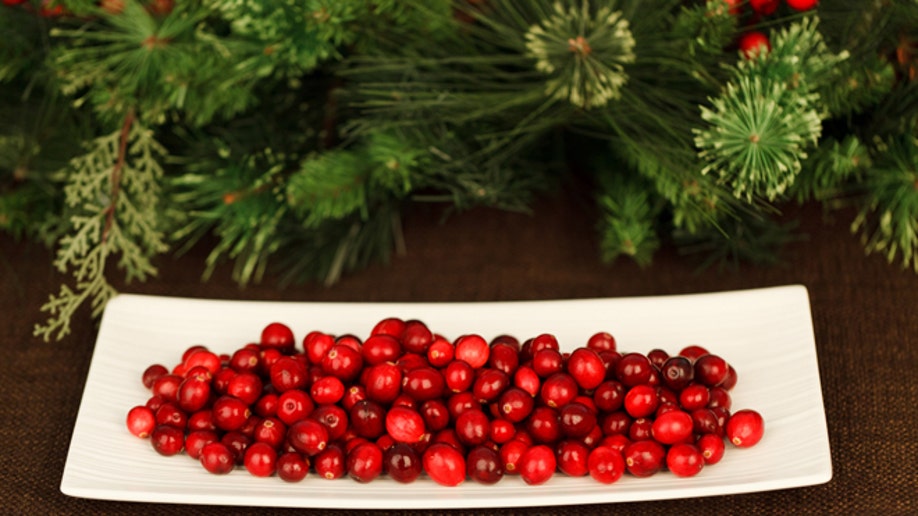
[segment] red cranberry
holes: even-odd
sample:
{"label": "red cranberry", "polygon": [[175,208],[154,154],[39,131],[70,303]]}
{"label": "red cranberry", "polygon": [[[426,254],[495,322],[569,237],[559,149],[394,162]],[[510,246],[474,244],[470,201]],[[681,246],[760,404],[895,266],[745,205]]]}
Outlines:
{"label": "red cranberry", "polygon": [[307,393],[298,389],[286,391],[279,396],[276,416],[287,425],[290,425],[309,416],[314,409],[315,405]]}
{"label": "red cranberry", "polygon": [[349,418],[351,426],[358,436],[364,437],[368,439],[375,439],[382,435],[385,430],[385,411],[381,405],[371,400],[362,400],[354,405],[354,406],[349,412]]}
{"label": "red cranberry", "polygon": [[656,348],[647,353],[647,357],[651,362],[657,369],[661,369],[666,361],[669,357],[669,355],[666,351],[662,349]]}
{"label": "red cranberry", "polygon": [[450,421],[450,416],[449,411],[445,403],[438,399],[428,400],[422,403],[419,411],[423,417],[425,425],[429,431],[436,432],[446,427]]}
{"label": "red cranberry", "polygon": [[439,368],[446,367],[455,357],[455,348],[453,344],[440,336],[432,342],[427,351],[427,359],[431,366]]}
{"label": "red cranberry", "polygon": [[294,335],[291,329],[283,323],[273,322],[264,327],[261,334],[260,342],[263,347],[274,348],[282,350],[291,350],[295,345],[295,340]]}
{"label": "red cranberry", "polygon": [[272,392],[270,393],[264,393],[255,403],[252,409],[254,413],[262,417],[268,417],[277,415],[277,410],[279,403],[279,396]]}
{"label": "red cranberry", "polygon": [[234,452],[226,445],[219,441],[206,444],[202,449],[200,455],[200,461],[203,467],[209,472],[215,474],[228,474],[234,469],[235,463],[235,459]]}
{"label": "red cranberry", "polygon": [[513,423],[518,423],[523,421],[533,410],[535,402],[532,396],[523,390],[517,387],[510,387],[503,392],[498,401],[498,405],[501,415],[509,421]]}
{"label": "red cranberry", "polygon": [[402,385],[402,391],[417,401],[424,401],[441,397],[445,391],[446,385],[444,378],[439,371],[431,367],[422,367],[406,372]]}
{"label": "red cranberry", "polygon": [[709,433],[722,434],[723,431],[719,424],[718,419],[712,409],[703,408],[701,409],[697,409],[691,412],[691,415],[693,423],[693,433],[699,435]]}
{"label": "red cranberry", "polygon": [[467,469],[466,473],[468,477],[477,482],[483,484],[494,484],[501,480],[504,474],[502,462],[499,453],[489,447],[481,446],[477,446],[469,452],[466,459]]}
{"label": "red cranberry", "polygon": [[712,408],[722,407],[728,410],[732,407],[732,400],[728,391],[721,386],[719,386],[709,389],[709,400],[707,406],[708,408]]}
{"label": "red cranberry", "polygon": [[652,428],[653,420],[648,418],[636,418],[629,427],[628,434],[630,440],[635,441],[648,439],[652,439]]}
{"label": "red cranberry", "polygon": [[532,338],[531,343],[531,352],[533,355],[539,351],[545,349],[551,349],[557,351],[561,350],[558,340],[553,334],[547,333],[543,333]]}
{"label": "red cranberry", "polygon": [[440,485],[449,486],[455,486],[460,484],[465,480],[467,471],[465,458],[459,450],[445,443],[434,443],[423,453],[422,460],[423,468],[430,478]]}
{"label": "red cranberry", "polygon": [[486,403],[496,400],[510,384],[510,377],[504,372],[497,369],[482,369],[472,385],[472,393],[479,402]]}
{"label": "red cranberry", "polygon": [[458,438],[461,443],[467,446],[474,446],[483,444],[488,439],[490,432],[490,422],[488,417],[483,411],[475,409],[467,410],[460,414],[456,420],[455,429]]}
{"label": "red cranberry", "polygon": [[710,399],[710,394],[708,388],[700,384],[691,384],[683,389],[679,395],[679,402],[685,410],[691,411],[697,409],[706,407]]}
{"label": "red cranberry", "polygon": [[188,417],[187,425],[186,426],[189,431],[205,430],[212,431],[216,431],[217,429],[213,419],[213,413],[211,409],[207,408],[192,414]]}
{"label": "red cranberry", "polygon": [[550,407],[542,406],[534,409],[531,415],[526,422],[526,428],[535,441],[541,443],[553,443],[561,437],[561,433],[559,416],[556,410]]}
{"label": "red cranberry", "polygon": [[669,445],[689,440],[693,434],[694,424],[691,414],[678,410],[674,410],[661,415],[654,420],[652,424],[652,435],[655,440],[663,444]]}
{"label": "red cranberry", "polygon": [[666,464],[669,470],[677,476],[682,477],[690,477],[698,474],[702,469],[704,465],[704,460],[702,455],[698,448],[691,444],[683,443],[679,443],[670,447],[667,453],[666,460]]}
{"label": "red cranberry", "polygon": [[566,440],[559,443],[556,450],[557,460],[557,464],[559,471],[573,477],[578,477],[587,475],[589,471],[588,469],[587,460],[590,450],[586,445],[581,442],[573,440]]}
{"label": "red cranberry", "polygon": [[258,375],[247,372],[235,374],[228,384],[225,393],[239,399],[244,403],[248,405],[254,405],[260,397],[263,391],[263,383]]}
{"label": "red cranberry", "polygon": [[620,410],[608,414],[601,419],[600,425],[604,435],[628,434],[633,420],[626,412]]}
{"label": "red cranberry", "polygon": [[467,410],[476,409],[481,410],[481,405],[469,391],[454,394],[447,399],[447,407],[451,418],[454,420],[462,413]]}
{"label": "red cranberry", "polygon": [[725,429],[727,438],[734,446],[742,448],[751,447],[758,443],[764,435],[764,419],[757,411],[749,409],[744,409],[733,413],[727,421]]}
{"label": "red cranberry", "polygon": [[446,367],[443,375],[446,387],[452,392],[455,393],[466,391],[472,387],[474,380],[474,369],[467,363],[460,360],[452,360]]}
{"label": "red cranberry", "polygon": [[613,335],[607,332],[597,332],[590,337],[587,342],[587,347],[596,350],[597,352],[602,351],[616,351],[616,341]]}
{"label": "red cranberry", "polygon": [[704,434],[696,440],[696,445],[702,453],[705,465],[711,465],[715,464],[721,460],[725,452],[725,446],[723,438],[719,435],[713,434]]}
{"label": "red cranberry", "polygon": [[170,373],[167,368],[160,364],[154,364],[146,368],[142,375],[142,384],[148,389],[152,389],[156,380]]}
{"label": "red cranberry", "polygon": [[320,364],[323,358],[335,343],[335,339],[332,335],[318,331],[313,331],[304,336],[303,343],[304,352],[311,364]]}
{"label": "red cranberry", "polygon": [[344,383],[338,378],[334,376],[325,376],[312,383],[310,390],[310,394],[313,400],[317,404],[335,404],[343,398],[345,391]]}
{"label": "red cranberry", "polygon": [[420,456],[414,448],[404,443],[397,443],[384,450],[384,471],[392,478],[398,482],[403,483],[410,483],[414,481],[419,477],[423,470]]}
{"label": "red cranberry", "polygon": [[212,442],[218,442],[219,438],[216,432],[207,430],[194,430],[185,435],[184,449],[185,453],[191,458],[195,460],[199,460],[204,446]]}
{"label": "red cranberry", "polygon": [[301,362],[292,357],[284,356],[275,361],[270,367],[269,375],[271,384],[278,393],[282,393],[289,390],[306,388],[307,378],[307,369]]}
{"label": "red cranberry", "polygon": [[126,420],[127,426],[131,434],[141,438],[149,438],[156,425],[156,418],[153,410],[144,405],[138,405],[129,410]]}
{"label": "red cranberry", "polygon": [[434,340],[433,334],[423,322],[416,320],[408,320],[406,323],[402,339],[404,349],[409,352],[426,355],[428,348]]}
{"label": "red cranberry", "polygon": [[572,376],[566,373],[556,373],[549,377],[543,382],[540,394],[541,401],[550,407],[561,407],[572,401],[578,394],[578,385]]}
{"label": "red cranberry", "polygon": [[391,437],[396,441],[406,443],[415,443],[421,440],[426,432],[426,428],[421,414],[414,410],[400,406],[390,408],[386,415],[385,422],[386,430]]}
{"label": "red cranberry", "polygon": [[533,446],[525,451],[519,460],[518,470],[521,477],[528,485],[539,485],[548,481],[553,475],[557,467],[557,461],[554,453],[549,446],[543,444]]}
{"label": "red cranberry", "polygon": [[263,442],[277,449],[283,444],[287,434],[287,427],[283,422],[276,418],[272,417],[268,417],[260,420],[253,433],[253,438],[255,442]]}
{"label": "red cranberry", "polygon": [[593,401],[598,410],[607,413],[617,411],[622,407],[624,400],[624,388],[621,383],[615,380],[607,380],[595,388],[593,395]]}
{"label": "red cranberry", "polygon": [[208,370],[211,374],[215,374],[221,367],[221,361],[218,355],[205,349],[200,349],[190,354],[183,362],[187,371],[199,366],[201,366]]}
{"label": "red cranberry", "polygon": [[168,425],[182,430],[186,429],[188,416],[182,409],[173,403],[164,403],[155,413],[156,425]]}
{"label": "red cranberry", "polygon": [[529,444],[517,439],[512,439],[500,447],[499,451],[504,469],[506,474],[519,474],[519,461],[525,451],[529,448]]}
{"label": "red cranberry", "polygon": [[488,365],[493,368],[501,371],[508,375],[513,375],[519,365],[518,344],[516,348],[511,344],[500,342],[501,343],[492,344],[489,358]]}
{"label": "red cranberry", "polygon": [[667,359],[661,367],[660,370],[663,385],[676,392],[680,391],[692,382],[694,375],[694,369],[690,360],[683,356],[674,356]]}
{"label": "red cranberry", "polygon": [[490,351],[487,341],[479,335],[475,334],[468,334],[458,338],[455,343],[455,356],[457,360],[461,360],[469,364],[474,370],[482,367],[488,362]]}
{"label": "red cranberry", "polygon": [[637,385],[628,390],[624,399],[624,407],[627,413],[635,418],[642,418],[652,415],[656,410],[659,404],[659,400],[656,389],[648,385]]}
{"label": "red cranberry", "polygon": [[624,448],[623,453],[628,472],[637,477],[647,477],[656,473],[662,469],[664,465],[666,457],[666,449],[658,442],[654,440],[643,440],[630,443]]}
{"label": "red cranberry", "polygon": [[615,482],[620,479],[626,469],[624,460],[621,453],[610,448],[602,446],[599,446],[591,451],[588,457],[588,469],[591,477],[596,480],[604,484],[610,484]]}
{"label": "red cranberry", "polygon": [[402,385],[402,370],[392,362],[384,362],[371,366],[364,370],[365,374],[362,382],[364,386],[367,398],[382,404],[389,404],[395,400],[401,393]]}
{"label": "red cranberry", "polygon": [[369,337],[363,344],[361,351],[365,364],[374,365],[387,362],[395,362],[402,353],[402,346],[399,340],[390,335],[382,334],[378,334]]}
{"label": "red cranberry", "polygon": [[578,348],[572,352],[570,357],[567,362],[567,371],[576,381],[580,388],[588,391],[596,388],[604,381],[606,373],[605,365],[597,352],[588,348]]}
{"label": "red cranberry", "polygon": [[175,455],[181,452],[184,446],[184,433],[181,429],[168,425],[157,425],[151,433],[151,442],[155,451],[162,455],[167,456]]}
{"label": "red cranberry", "polygon": [[541,379],[535,371],[531,367],[523,365],[523,366],[518,367],[514,374],[513,381],[514,386],[518,387],[533,397],[537,396],[541,390]]}
{"label": "red cranberry", "polygon": [[295,450],[307,456],[314,456],[323,450],[327,445],[329,440],[328,431],[324,425],[317,421],[310,419],[305,419],[296,422],[289,427],[287,431],[287,442]]}
{"label": "red cranberry", "polygon": [[341,477],[345,474],[346,462],[346,458],[345,451],[338,445],[331,444],[324,450],[314,457],[313,461],[316,472],[319,476],[328,480],[333,480]]}
{"label": "red cranberry", "polygon": [[286,452],[277,457],[276,468],[277,476],[282,480],[286,482],[293,483],[301,481],[308,475],[309,469],[309,462],[301,454],[294,452]]}
{"label": "red cranberry", "polygon": [[678,354],[678,355],[686,358],[693,362],[698,358],[709,353],[707,349],[701,346],[697,345],[690,345],[683,348]]}
{"label": "red cranberry", "polygon": [[708,354],[700,357],[694,362],[694,374],[695,380],[709,387],[715,387],[723,383],[726,379],[728,375],[728,365],[726,361],[718,355]]}
{"label": "red cranberry", "polygon": [[359,482],[366,483],[372,481],[382,473],[383,465],[383,452],[375,443],[367,442],[359,445],[347,453],[346,469],[350,477]]}
{"label": "red cranberry", "polygon": [[345,383],[351,382],[358,377],[363,366],[363,358],[361,353],[346,345],[335,343],[322,359],[320,363],[323,371],[327,374],[335,376],[342,380]]}
{"label": "red cranberry", "polygon": [[244,347],[235,351],[231,356],[229,362],[229,367],[239,373],[255,373],[259,370],[260,358],[260,352],[256,349]]}
{"label": "red cranberry", "polygon": [[164,402],[173,402],[177,401],[179,387],[184,380],[183,376],[172,374],[167,374],[156,379],[153,384],[152,393],[155,396],[160,396]]}
{"label": "red cranberry", "polygon": [[559,412],[559,417],[561,433],[570,438],[583,438],[589,435],[597,425],[597,420],[595,414],[585,406],[579,403],[573,402],[562,407]]}
{"label": "red cranberry", "polygon": [[243,464],[247,471],[254,476],[261,477],[266,477],[271,476],[275,473],[277,465],[277,454],[276,449],[266,443],[260,442],[255,442],[246,449]]}
{"label": "red cranberry", "polygon": [[639,385],[648,383],[653,373],[653,367],[649,359],[644,355],[637,353],[627,353],[621,358],[616,366],[616,373],[618,380],[627,387],[633,387]]}
{"label": "red cranberry", "polygon": [[371,331],[371,335],[383,334],[390,335],[398,339],[401,339],[406,327],[406,322],[400,318],[394,317],[389,317],[381,320],[375,325]]}
{"label": "red cranberry", "polygon": [[341,439],[345,434],[348,428],[348,413],[341,406],[330,404],[317,406],[308,417],[321,423],[325,426],[328,432],[330,441]]}
{"label": "red cranberry", "polygon": [[489,437],[490,440],[499,445],[506,443],[515,436],[516,430],[514,423],[507,419],[502,419],[498,418],[491,421]]}
{"label": "red cranberry", "polygon": [[562,371],[564,367],[564,359],[562,354],[557,349],[545,348],[534,353],[531,366],[540,378],[546,378]]}

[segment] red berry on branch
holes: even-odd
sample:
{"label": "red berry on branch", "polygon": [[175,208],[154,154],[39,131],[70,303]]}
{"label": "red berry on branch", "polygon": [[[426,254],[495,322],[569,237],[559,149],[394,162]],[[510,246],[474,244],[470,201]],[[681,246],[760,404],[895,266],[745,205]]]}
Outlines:
{"label": "red berry on branch", "polygon": [[798,11],[803,11],[812,9],[818,6],[819,0],[787,0],[787,5],[791,8]]}
{"label": "red berry on branch", "polygon": [[774,13],[777,9],[779,5],[779,0],[749,0],[750,5],[755,12],[762,15],[770,15]]}
{"label": "red berry on branch", "polygon": [[761,55],[767,54],[771,49],[770,41],[767,35],[758,31],[754,31],[743,34],[740,38],[739,43],[739,47],[743,54],[748,59],[756,58]]}

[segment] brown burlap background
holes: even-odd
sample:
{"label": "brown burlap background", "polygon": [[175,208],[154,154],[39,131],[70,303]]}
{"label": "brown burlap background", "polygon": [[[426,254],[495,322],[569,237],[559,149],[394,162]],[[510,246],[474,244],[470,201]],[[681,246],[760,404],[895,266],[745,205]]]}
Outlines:
{"label": "brown burlap background", "polygon": [[[661,295],[740,289],[800,283],[809,288],[835,475],[828,484],[780,491],[658,502],[493,510],[497,514],[829,514],[918,514],[918,275],[887,264],[880,256],[865,257],[860,244],[847,232],[851,212],[824,214],[818,207],[788,208],[787,219],[800,218],[805,239],[785,248],[783,266],[698,271],[695,265],[670,248],[663,249],[651,267],[643,270],[625,260],[610,266],[600,265],[591,217],[576,199],[543,202],[532,216],[476,209],[439,225],[437,211],[426,207],[405,217],[408,254],[345,278],[333,288],[311,285],[279,290],[273,280],[241,291],[229,278],[229,268],[221,269],[207,284],[200,281],[206,249],[202,247],[181,258],[162,257],[159,277],[144,284],[118,285],[125,292],[209,298],[332,301],[474,301]],[[263,514],[266,509],[121,503],[71,498],[60,494],[59,486],[71,434],[94,345],[96,327],[85,309],[75,318],[72,335],[62,342],[45,343],[30,336],[33,325],[43,319],[38,307],[66,278],[51,268],[51,251],[2,236],[0,242],[0,377],[2,397],[0,417],[0,512],[19,514]],[[480,515],[480,509],[461,512]]]}

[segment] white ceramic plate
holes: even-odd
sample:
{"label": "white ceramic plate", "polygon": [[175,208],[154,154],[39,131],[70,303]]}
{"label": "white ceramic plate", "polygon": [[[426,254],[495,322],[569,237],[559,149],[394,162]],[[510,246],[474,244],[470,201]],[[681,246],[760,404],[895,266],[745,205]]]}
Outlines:
{"label": "white ceramic plate", "polygon": [[[61,491],[69,496],[140,502],[328,508],[482,508],[607,503],[731,494],[798,487],[829,482],[832,472],[828,439],[807,290],[801,286],[785,286],[757,290],[659,297],[487,303],[325,303],[225,301],[122,295],[109,302],[103,317],[61,483]],[[738,371],[739,381],[732,393],[734,409],[755,408],[766,420],[766,435],[756,447],[745,449],[728,448],[722,461],[691,478],[678,478],[666,471],[645,479],[626,476],[613,485],[558,474],[542,486],[528,486],[518,477],[506,477],[495,485],[485,486],[468,481],[455,488],[442,487],[423,477],[411,484],[401,484],[384,477],[363,485],[347,478],[329,481],[313,475],[293,485],[276,478],[257,478],[240,469],[224,476],[211,475],[186,455],[162,457],[148,443],[129,434],[124,423],[129,407],[144,403],[149,394],[140,383],[141,372],[151,363],[175,364],[188,346],[203,343],[216,352],[230,352],[257,338],[264,324],[281,320],[293,328],[299,340],[310,329],[365,337],[377,321],[388,316],[420,319],[449,339],[465,333],[479,333],[487,339],[506,332],[523,339],[542,333],[554,333],[566,349],[578,348],[597,330],[613,333],[621,350],[645,352],[660,347],[674,354],[687,344],[700,344],[727,359]]]}

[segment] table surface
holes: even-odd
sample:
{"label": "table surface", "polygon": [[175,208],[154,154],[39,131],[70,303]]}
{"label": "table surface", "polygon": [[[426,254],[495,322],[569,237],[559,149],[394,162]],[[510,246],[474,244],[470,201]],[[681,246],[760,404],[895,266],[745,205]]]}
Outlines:
{"label": "table surface", "polygon": [[[802,284],[809,290],[834,471],[832,481],[822,485],[742,495],[621,504],[492,510],[496,514],[541,513],[574,514],[784,514],[790,511],[811,514],[918,514],[918,315],[918,274],[887,263],[881,256],[866,256],[856,237],[849,233],[850,211],[825,212],[819,206],[784,206],[783,220],[798,220],[801,238],[784,248],[780,265],[698,269],[698,261],[665,244],[651,266],[643,269],[624,259],[609,265],[600,264],[592,213],[573,195],[539,201],[530,215],[481,208],[449,217],[443,224],[436,206],[415,208],[403,218],[407,253],[347,276],[333,287],[311,284],[280,288],[274,277],[241,290],[230,278],[231,266],[222,266],[206,283],[200,279],[208,249],[202,244],[181,257],[165,256],[158,259],[159,276],[144,283],[124,284],[111,274],[121,292],[204,298],[363,302],[496,301],[668,295]],[[71,335],[63,341],[46,343],[31,336],[32,327],[44,319],[38,308],[67,278],[52,268],[53,251],[0,234],[0,344],[7,358],[0,360],[0,383],[5,399],[0,406],[0,439],[5,443],[0,472],[0,498],[12,514],[262,514],[265,509],[128,503],[71,498],[60,493],[60,481],[98,327],[85,307],[75,317]],[[482,511],[452,511],[476,515]]]}

